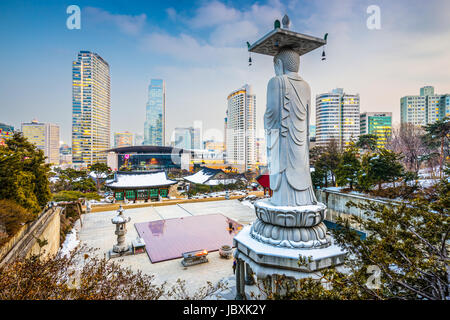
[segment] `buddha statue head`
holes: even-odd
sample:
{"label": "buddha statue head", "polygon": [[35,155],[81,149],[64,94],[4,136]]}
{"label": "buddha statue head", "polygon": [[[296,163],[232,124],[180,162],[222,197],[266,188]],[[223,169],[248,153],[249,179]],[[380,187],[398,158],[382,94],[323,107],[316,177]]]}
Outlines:
{"label": "buddha statue head", "polygon": [[299,69],[300,59],[300,55],[289,47],[282,47],[279,51],[274,57],[274,62],[275,74],[278,76],[285,74],[289,72],[298,73]]}

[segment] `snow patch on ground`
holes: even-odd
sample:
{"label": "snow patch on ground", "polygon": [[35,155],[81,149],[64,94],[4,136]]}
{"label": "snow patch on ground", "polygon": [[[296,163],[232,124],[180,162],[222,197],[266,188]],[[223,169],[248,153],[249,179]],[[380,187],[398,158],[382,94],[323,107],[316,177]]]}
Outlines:
{"label": "snow patch on ground", "polygon": [[243,200],[241,203],[246,206],[250,207],[250,208],[254,209],[254,206],[251,202],[247,200]]}
{"label": "snow patch on ground", "polygon": [[70,256],[70,252],[78,246],[80,242],[77,238],[77,232],[74,227],[66,236],[65,240],[59,252],[63,257],[66,257]]}

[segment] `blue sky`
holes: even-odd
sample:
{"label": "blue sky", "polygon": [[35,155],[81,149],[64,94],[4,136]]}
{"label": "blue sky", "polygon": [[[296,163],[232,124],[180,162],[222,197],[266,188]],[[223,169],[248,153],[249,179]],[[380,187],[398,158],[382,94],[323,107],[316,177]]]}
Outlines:
{"label": "blue sky", "polygon": [[[349,93],[361,93],[361,111],[394,111],[394,122],[399,122],[399,100],[402,95],[417,94],[421,85],[434,85],[437,93],[450,93],[450,1],[311,0],[306,1],[56,1],[4,1],[0,3],[0,33],[2,44],[0,52],[0,121],[20,127],[20,123],[35,118],[44,122],[53,122],[61,125],[61,139],[70,143],[71,125],[71,64],[79,50],[89,50],[99,53],[111,66],[112,131],[143,132],[148,83],[152,77],[166,79],[167,95],[167,139],[175,126],[190,126],[196,120],[202,120],[204,133],[220,138],[228,93],[246,83],[251,84],[257,96],[258,126],[261,130],[267,82],[273,74],[271,57],[253,55],[253,65],[248,67],[246,41],[253,42],[273,28],[273,21],[288,12],[295,31],[321,37],[328,31],[327,61],[320,61],[321,49],[301,58],[300,74],[311,86],[313,95],[341,86]],[[66,9],[71,3],[81,7],[81,30],[67,30],[66,25]],[[367,7],[374,4],[381,8],[381,30],[370,30],[366,27]]]}

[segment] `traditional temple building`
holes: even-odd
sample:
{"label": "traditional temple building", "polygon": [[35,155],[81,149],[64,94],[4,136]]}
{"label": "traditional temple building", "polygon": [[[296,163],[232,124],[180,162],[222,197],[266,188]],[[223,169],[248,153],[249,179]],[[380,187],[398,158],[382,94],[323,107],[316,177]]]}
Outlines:
{"label": "traditional temple building", "polygon": [[264,189],[264,195],[268,195],[271,196],[273,195],[273,191],[270,188],[270,178],[269,174],[265,173],[266,174],[262,174],[257,177],[256,180]]}
{"label": "traditional temple building", "polygon": [[161,170],[162,171],[146,172],[117,172],[115,175],[113,180],[106,183],[106,186],[114,192],[114,199],[118,201],[127,199],[128,201],[145,200],[145,201],[152,200],[158,200],[160,197],[167,198],[169,193],[170,186],[178,182],[168,179],[165,171]]}
{"label": "traditional temple building", "polygon": [[227,174],[223,170],[219,169],[215,169],[204,167],[199,171],[192,175],[187,176],[183,178],[185,180],[190,183],[208,185],[212,186],[214,185],[225,184],[223,185],[229,184],[236,183],[238,179],[234,178],[229,178]]}

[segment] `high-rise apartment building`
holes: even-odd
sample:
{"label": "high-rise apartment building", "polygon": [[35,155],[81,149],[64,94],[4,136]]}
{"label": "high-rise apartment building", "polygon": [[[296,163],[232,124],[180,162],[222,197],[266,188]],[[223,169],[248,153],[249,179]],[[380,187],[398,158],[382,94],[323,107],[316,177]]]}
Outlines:
{"label": "high-rise apartment building", "polygon": [[166,99],[165,82],[161,79],[151,79],[148,91],[148,101],[146,107],[146,120],[144,124],[144,145],[165,146],[165,115]]}
{"label": "high-rise apartment building", "polygon": [[73,164],[76,166],[86,167],[94,163],[99,162],[106,163],[107,157],[107,150],[110,149],[110,124],[111,120],[110,87],[110,71],[109,64],[101,57],[97,54],[89,51],[80,51],[77,56],[77,60],[73,61],[72,68],[72,146]]}
{"label": "high-rise apartment building", "polygon": [[50,123],[40,123],[35,119],[28,123],[22,123],[21,130],[25,138],[27,138],[29,142],[33,143],[37,148],[43,151],[46,158],[46,163],[55,164],[59,164],[60,131],[59,125],[54,124]]}
{"label": "high-rise apartment building", "polygon": [[226,124],[226,158],[227,162],[244,171],[254,168],[257,159],[256,150],[256,142],[255,138],[256,134],[256,95],[252,93],[252,88],[248,85],[244,85],[243,87],[234,91],[228,95],[227,121]]}
{"label": "high-rise apartment building", "polygon": [[392,112],[365,112],[360,115],[360,135],[369,134],[373,134],[377,136],[377,143],[378,147],[384,147],[388,141],[389,137],[391,136],[392,130]]}
{"label": "high-rise apartment building", "polygon": [[316,97],[316,144],[319,146],[326,146],[330,141],[334,140],[338,143],[339,147],[343,148],[353,141],[357,140],[360,134],[360,99],[359,94],[346,94],[342,88],[337,88],[328,93],[318,94]]}
{"label": "high-rise apartment building", "polygon": [[223,135],[224,147],[225,152],[226,154],[227,142],[227,130],[228,114],[228,109],[226,112],[226,115],[224,119],[224,137]]}
{"label": "high-rise apartment building", "polygon": [[14,133],[14,128],[13,126],[2,123],[0,123],[0,146],[5,144],[6,139],[8,139],[12,137]]}
{"label": "high-rise apartment building", "polygon": [[118,132],[114,133],[114,145],[116,148],[123,147],[133,146],[133,134],[130,132],[126,131],[124,132]]}
{"label": "high-rise apartment building", "polygon": [[401,124],[410,123],[415,125],[424,126],[435,122],[442,119],[447,116],[450,116],[450,94],[435,94],[433,86],[426,86],[421,88],[420,89],[420,96],[405,96],[400,99],[401,115]]}
{"label": "high-rise apartment building", "polygon": [[257,158],[256,160],[259,166],[263,166],[267,165],[267,149],[265,139],[264,137],[257,137],[256,140],[255,145]]}

